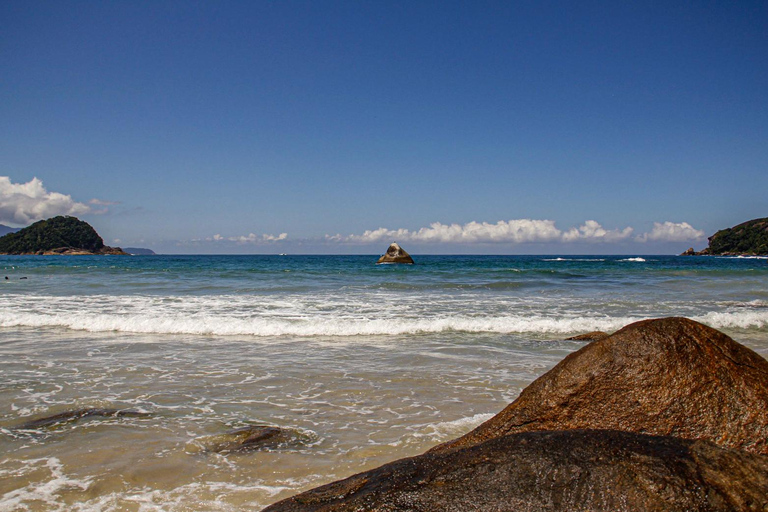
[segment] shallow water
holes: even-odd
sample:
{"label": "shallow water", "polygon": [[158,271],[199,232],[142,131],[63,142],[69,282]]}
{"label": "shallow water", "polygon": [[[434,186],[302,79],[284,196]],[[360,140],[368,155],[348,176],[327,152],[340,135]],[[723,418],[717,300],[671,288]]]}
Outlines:
{"label": "shallow water", "polygon": [[[637,319],[673,315],[690,316],[722,330],[768,357],[768,261],[754,259],[639,257],[423,257],[415,267],[377,267],[364,257],[309,257],[1,258],[0,265],[9,276],[0,305],[0,510],[254,510],[295,493],[406,456],[414,455],[466,432],[503,408],[529,383],[583,343],[562,340],[569,335],[596,329],[613,330]],[[201,452],[194,440],[252,424],[276,425],[301,431],[302,443],[267,450],[222,454]],[[151,414],[140,418],[89,418],[34,430],[13,428],[28,420],[83,407],[130,409]]]}

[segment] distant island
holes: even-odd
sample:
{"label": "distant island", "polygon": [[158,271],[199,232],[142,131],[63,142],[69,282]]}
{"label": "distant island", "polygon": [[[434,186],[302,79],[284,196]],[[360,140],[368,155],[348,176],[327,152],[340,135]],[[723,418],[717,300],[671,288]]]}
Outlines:
{"label": "distant island", "polygon": [[143,248],[126,247],[122,250],[130,255],[157,255],[152,249]]}
{"label": "distant island", "polygon": [[89,223],[70,216],[58,216],[45,220],[39,221],[27,227],[0,237],[0,254],[9,255],[127,255],[122,249],[104,245],[103,240]]}
{"label": "distant island", "polygon": [[681,255],[692,255],[751,256],[763,256],[768,255],[768,218],[761,218],[748,221],[733,227],[721,230],[708,238],[709,246],[703,250],[697,252],[690,248]]}

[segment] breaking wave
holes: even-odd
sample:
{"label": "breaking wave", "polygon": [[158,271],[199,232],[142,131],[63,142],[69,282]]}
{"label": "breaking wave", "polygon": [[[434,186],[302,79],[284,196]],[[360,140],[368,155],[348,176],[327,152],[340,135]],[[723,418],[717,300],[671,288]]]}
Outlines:
{"label": "breaking wave", "polygon": [[[62,328],[94,332],[118,332],[152,334],[239,335],[262,337],[296,336],[300,337],[422,334],[447,332],[496,333],[566,334],[596,330],[613,331],[638,320],[668,315],[632,315],[632,307],[625,309],[629,314],[606,315],[599,305],[588,310],[589,304],[559,312],[551,302],[543,301],[532,307],[531,303],[495,306],[495,311],[488,312],[483,304],[473,304],[471,300],[457,301],[449,306],[434,304],[434,309],[423,297],[413,299],[411,304],[372,303],[372,298],[348,302],[304,298],[300,301],[283,299],[257,303],[254,299],[236,296],[169,298],[143,297],[104,297],[77,298],[59,297],[30,297],[26,299],[0,300],[0,327]],[[722,311],[705,311],[687,316],[717,328],[768,328],[768,310],[753,303],[751,307],[727,308]],[[443,311],[435,312],[439,305]]]}

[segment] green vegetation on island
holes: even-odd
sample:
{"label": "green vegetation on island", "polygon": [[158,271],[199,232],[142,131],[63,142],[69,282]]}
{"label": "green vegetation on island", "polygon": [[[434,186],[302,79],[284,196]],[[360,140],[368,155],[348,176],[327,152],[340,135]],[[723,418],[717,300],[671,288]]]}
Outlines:
{"label": "green vegetation on island", "polygon": [[65,254],[77,255],[98,254],[126,254],[119,248],[113,248],[104,245],[103,240],[93,228],[88,223],[71,216],[58,216],[45,220],[39,221],[14,233],[0,237],[0,254],[20,255]]}
{"label": "green vegetation on island", "polygon": [[761,218],[748,221],[731,228],[720,230],[708,239],[710,245],[705,249],[696,253],[692,248],[687,250],[683,255],[708,255],[731,256],[743,255],[760,256],[768,255],[768,218]]}

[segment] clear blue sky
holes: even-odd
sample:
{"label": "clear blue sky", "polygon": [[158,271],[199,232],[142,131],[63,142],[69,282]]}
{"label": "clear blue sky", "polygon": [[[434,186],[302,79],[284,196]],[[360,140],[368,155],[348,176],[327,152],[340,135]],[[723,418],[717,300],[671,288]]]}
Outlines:
{"label": "clear blue sky", "polygon": [[0,223],[17,226],[48,214],[71,213],[93,224],[108,243],[181,253],[382,253],[393,237],[413,253],[634,253],[679,252],[692,245],[701,249],[712,232],[768,213],[768,1],[578,2],[145,1],[7,1],[0,3],[0,177]]}

